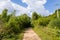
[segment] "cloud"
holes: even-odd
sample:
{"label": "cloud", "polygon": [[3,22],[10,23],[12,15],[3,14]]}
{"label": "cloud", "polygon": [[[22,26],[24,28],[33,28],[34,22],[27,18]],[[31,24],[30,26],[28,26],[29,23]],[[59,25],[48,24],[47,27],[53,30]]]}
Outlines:
{"label": "cloud", "polygon": [[0,8],[0,14],[4,8],[5,10],[5,8],[9,10],[9,12],[13,11],[15,9],[17,13],[17,16],[19,14],[26,13],[26,8],[23,7],[15,3],[11,2],[11,0],[1,0],[3,1],[0,0],[0,5],[1,3]]}
{"label": "cloud", "polygon": [[35,11],[40,14],[42,15],[46,15],[45,16],[50,14],[50,13],[47,9],[46,11],[44,4],[48,1],[46,0],[21,0],[24,2],[28,5],[27,10],[28,8],[28,12],[32,12]]}
{"label": "cloud", "polygon": [[14,3],[10,0],[0,0],[0,5],[1,3],[0,8],[0,12],[5,8],[6,8],[10,11],[14,10],[15,9],[17,13],[17,15],[19,15],[25,13],[27,13],[30,17],[32,13],[32,12],[36,11],[38,13],[42,15],[46,15],[45,16],[50,14],[50,13],[47,9],[46,11],[44,4],[48,1],[46,0],[22,0],[22,2],[27,4],[28,5],[27,8],[24,7],[15,3]]}

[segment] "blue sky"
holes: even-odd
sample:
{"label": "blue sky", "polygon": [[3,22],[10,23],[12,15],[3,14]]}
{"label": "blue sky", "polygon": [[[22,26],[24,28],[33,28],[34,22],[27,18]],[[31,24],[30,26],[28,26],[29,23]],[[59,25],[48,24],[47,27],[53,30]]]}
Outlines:
{"label": "blue sky", "polygon": [[[55,8],[60,8],[60,0],[0,0],[0,13],[1,13],[3,9],[7,8],[9,11],[9,12],[14,10],[15,8],[17,15],[18,15],[26,13],[27,15],[31,16],[32,14],[32,12],[36,11],[37,13],[45,16],[52,14],[52,13],[57,9]],[[59,6],[57,7],[55,5],[55,4],[59,4]]]}
{"label": "blue sky", "polygon": [[60,0],[47,0],[47,3],[45,4],[45,8],[51,12],[52,12],[57,8],[56,5],[57,3],[59,5],[58,8],[60,8],[60,4]]}
{"label": "blue sky", "polygon": [[11,1],[20,5],[24,7],[25,7],[29,6],[27,4],[22,2],[22,0],[11,0]]}
{"label": "blue sky", "polygon": [[[47,3],[44,5],[46,9],[50,11],[50,12],[54,12],[52,11],[56,10],[56,8],[55,4],[59,4],[58,8],[60,8],[60,0],[47,0]],[[29,6],[27,4],[22,2],[22,0],[11,0],[11,1],[20,5],[24,7],[25,7]]]}

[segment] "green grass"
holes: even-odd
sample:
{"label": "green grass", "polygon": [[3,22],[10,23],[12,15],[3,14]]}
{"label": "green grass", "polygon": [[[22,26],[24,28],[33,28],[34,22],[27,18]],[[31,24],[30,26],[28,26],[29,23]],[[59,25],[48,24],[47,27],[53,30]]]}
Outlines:
{"label": "green grass", "polygon": [[38,34],[38,36],[43,40],[60,40],[60,36],[57,36],[57,32],[58,30],[46,27],[42,28],[44,27],[39,27],[37,26],[32,29]]}
{"label": "green grass", "polygon": [[4,40],[15,40],[15,38],[3,38],[5,39],[1,39]]}
{"label": "green grass", "polygon": [[1,40],[22,40],[23,38],[23,33],[21,33],[12,38],[4,38]]}
{"label": "green grass", "polygon": [[25,33],[20,33],[18,36],[18,40],[22,40],[23,38],[23,34]]}

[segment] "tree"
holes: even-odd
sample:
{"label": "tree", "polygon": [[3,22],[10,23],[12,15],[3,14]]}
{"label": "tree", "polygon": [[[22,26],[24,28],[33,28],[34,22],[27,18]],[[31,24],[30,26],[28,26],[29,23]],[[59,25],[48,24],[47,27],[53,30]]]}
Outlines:
{"label": "tree", "polygon": [[38,13],[34,12],[32,14],[32,20],[36,20],[40,17],[41,17],[43,16],[36,14]]}
{"label": "tree", "polygon": [[1,18],[3,22],[4,20],[4,23],[7,19],[7,14],[8,10],[6,9],[5,8],[2,12]]}
{"label": "tree", "polygon": [[23,15],[19,16],[18,20],[19,19],[20,28],[21,27],[25,28],[30,27],[30,17],[29,17],[25,14],[24,13]]}
{"label": "tree", "polygon": [[16,11],[15,9],[11,14],[7,15],[7,22],[8,22],[10,18],[15,17]]}
{"label": "tree", "polygon": [[15,17],[11,17],[7,23],[6,26],[6,27],[9,31],[11,28],[11,33],[13,31],[15,33],[21,32],[20,31],[19,25],[17,20],[19,20]]}

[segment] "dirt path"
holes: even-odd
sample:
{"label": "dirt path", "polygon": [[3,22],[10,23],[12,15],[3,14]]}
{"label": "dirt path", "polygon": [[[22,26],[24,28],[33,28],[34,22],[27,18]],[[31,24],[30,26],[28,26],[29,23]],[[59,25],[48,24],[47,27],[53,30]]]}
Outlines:
{"label": "dirt path", "polygon": [[24,34],[23,40],[41,40],[34,31],[30,28],[26,30]]}

